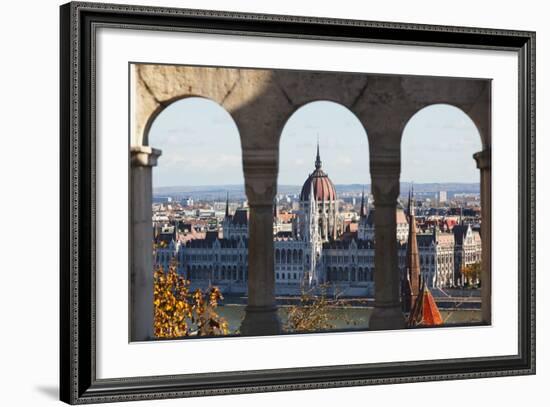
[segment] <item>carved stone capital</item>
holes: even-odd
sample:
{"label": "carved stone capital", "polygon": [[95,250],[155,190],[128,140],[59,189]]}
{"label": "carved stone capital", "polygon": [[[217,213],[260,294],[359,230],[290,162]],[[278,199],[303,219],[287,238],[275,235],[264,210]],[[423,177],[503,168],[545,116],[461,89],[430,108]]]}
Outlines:
{"label": "carved stone capital", "polygon": [[251,149],[243,149],[243,165],[245,180],[245,190],[250,206],[271,206],[276,193],[276,187],[278,168],[277,151],[272,149],[267,150]]}
{"label": "carved stone capital", "polygon": [[481,151],[474,154],[473,157],[476,160],[477,168],[481,170],[482,169],[490,169],[491,167],[491,152],[490,148],[485,150]]}
{"label": "carved stone capital", "polygon": [[162,154],[162,151],[148,146],[133,146],[130,148],[131,162],[132,167],[151,167],[156,166],[158,161],[158,157]]}

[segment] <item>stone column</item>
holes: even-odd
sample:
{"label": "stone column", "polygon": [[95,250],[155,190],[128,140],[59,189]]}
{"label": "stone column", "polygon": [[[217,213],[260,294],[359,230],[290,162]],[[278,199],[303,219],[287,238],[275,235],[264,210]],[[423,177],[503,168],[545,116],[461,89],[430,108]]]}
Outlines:
{"label": "stone column", "polygon": [[376,330],[400,329],[405,328],[405,321],[401,306],[400,289],[401,281],[398,266],[396,227],[396,208],[399,191],[399,184],[400,166],[399,159],[374,161],[371,159],[372,192],[374,197],[375,214],[374,218],[375,226],[375,270],[374,274],[375,290],[375,300],[374,309],[369,321],[369,329]]}
{"label": "stone column", "polygon": [[278,317],[275,296],[274,253],[273,230],[273,201],[276,191],[277,163],[277,152],[272,150],[243,149],[243,161],[246,193],[250,210],[249,219],[248,264],[248,304],[245,310],[245,316],[241,324],[240,331],[242,335],[272,335],[280,333],[281,325]]}
{"label": "stone column", "polygon": [[480,189],[481,211],[482,222],[481,227],[482,251],[481,291],[482,307],[482,320],[489,325],[491,322],[491,290],[492,286],[491,273],[491,201],[491,149],[486,149],[473,155],[476,161],[478,170],[480,168]]}
{"label": "stone column", "polygon": [[130,341],[141,341],[153,339],[153,260],[152,198],[152,167],[156,166],[158,158],[162,151],[146,146],[131,147],[130,153],[131,171],[130,200],[130,304]]}

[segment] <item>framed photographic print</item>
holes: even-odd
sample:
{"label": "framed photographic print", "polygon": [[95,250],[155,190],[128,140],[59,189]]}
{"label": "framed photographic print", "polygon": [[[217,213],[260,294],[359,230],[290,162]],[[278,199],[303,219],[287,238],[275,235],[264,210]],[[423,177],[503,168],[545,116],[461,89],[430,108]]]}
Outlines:
{"label": "framed photographic print", "polygon": [[530,374],[535,370],[535,33],[517,31],[87,3],[68,3],[61,8],[61,400],[72,404]]}

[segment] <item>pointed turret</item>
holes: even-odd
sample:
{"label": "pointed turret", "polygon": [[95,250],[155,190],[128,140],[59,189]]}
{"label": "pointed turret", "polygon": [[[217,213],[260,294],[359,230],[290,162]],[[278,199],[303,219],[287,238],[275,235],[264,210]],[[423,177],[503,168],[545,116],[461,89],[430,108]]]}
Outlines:
{"label": "pointed turret", "polygon": [[361,200],[360,217],[363,218],[366,216],[365,206],[364,191],[364,187],[363,187]]}
{"label": "pointed turret", "polygon": [[415,216],[415,210],[413,201],[414,197],[414,186],[412,182],[411,184],[411,188],[409,192],[408,203],[408,209],[407,207],[408,215],[411,216]]}
{"label": "pointed turret", "polygon": [[437,242],[440,231],[439,223],[437,219],[436,219],[434,224],[433,231],[434,242]]}
{"label": "pointed turret", "polygon": [[320,158],[319,145],[319,141],[317,141],[317,152],[315,164],[315,168],[318,170],[321,169],[322,165],[321,159]]}
{"label": "pointed turret", "polygon": [[410,285],[410,298],[403,298],[410,304],[407,308],[412,309],[417,299],[420,292],[420,271],[419,254],[418,250],[416,224],[414,208],[414,196],[411,187],[411,192],[409,195],[409,230],[407,248],[407,273],[406,278]]}
{"label": "pointed turret", "polygon": [[317,239],[318,229],[318,212],[317,203],[314,197],[313,186],[312,184],[311,186],[309,203],[308,226],[307,224],[308,232],[308,240],[313,241]]}
{"label": "pointed turret", "polygon": [[225,217],[228,218],[229,218],[229,195],[227,191],[226,202]]}

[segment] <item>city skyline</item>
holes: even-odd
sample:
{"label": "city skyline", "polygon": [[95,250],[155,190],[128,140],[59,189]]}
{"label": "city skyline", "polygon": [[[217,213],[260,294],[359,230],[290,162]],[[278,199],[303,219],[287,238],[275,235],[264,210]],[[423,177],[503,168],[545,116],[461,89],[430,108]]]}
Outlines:
{"label": "city skyline", "polygon": [[[163,153],[153,173],[153,183],[155,187],[243,184],[240,141],[238,131],[230,115],[221,107],[208,99],[198,98],[189,98],[175,102],[164,110],[151,125],[150,138],[153,147],[161,149]],[[347,108],[332,102],[321,101],[309,103],[297,110],[289,119],[281,132],[278,185],[300,185],[312,170],[316,146],[319,141],[323,167],[336,184],[370,184],[367,135],[358,119]],[[479,183],[479,174],[471,154],[481,149],[479,136],[473,123],[461,110],[448,105],[433,105],[418,112],[405,127],[402,140],[402,164],[401,181],[420,183]]]}

